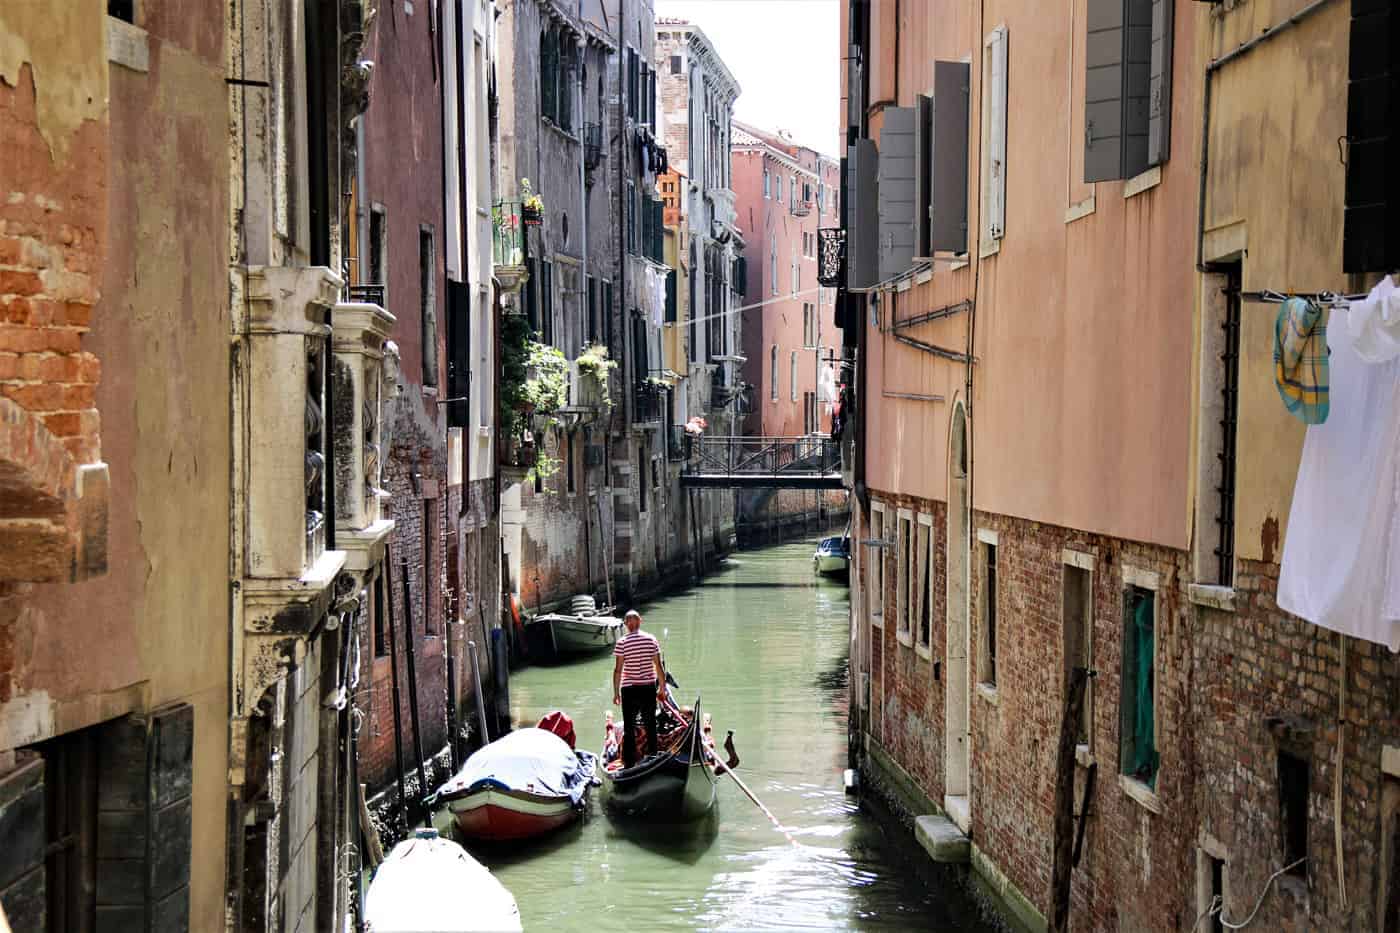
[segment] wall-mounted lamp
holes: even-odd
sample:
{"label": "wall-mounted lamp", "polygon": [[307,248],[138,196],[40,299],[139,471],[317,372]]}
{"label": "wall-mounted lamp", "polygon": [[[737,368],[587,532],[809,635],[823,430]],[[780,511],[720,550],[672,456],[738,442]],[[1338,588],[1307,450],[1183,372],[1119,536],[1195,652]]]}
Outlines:
{"label": "wall-mounted lamp", "polygon": [[418,471],[412,471],[409,476],[410,484],[412,492],[415,497],[421,497],[422,493],[422,474]]}

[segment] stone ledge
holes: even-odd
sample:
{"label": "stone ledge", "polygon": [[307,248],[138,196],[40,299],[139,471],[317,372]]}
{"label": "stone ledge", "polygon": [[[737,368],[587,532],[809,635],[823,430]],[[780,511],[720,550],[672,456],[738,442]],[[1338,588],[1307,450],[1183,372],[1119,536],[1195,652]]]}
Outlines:
{"label": "stone ledge", "polygon": [[960,864],[969,862],[971,855],[971,841],[946,816],[932,815],[923,815],[915,818],[915,838],[935,862]]}
{"label": "stone ledge", "polygon": [[1234,598],[1236,593],[1232,587],[1198,584],[1189,584],[1187,588],[1189,600],[1197,605],[1226,612],[1235,612]]}

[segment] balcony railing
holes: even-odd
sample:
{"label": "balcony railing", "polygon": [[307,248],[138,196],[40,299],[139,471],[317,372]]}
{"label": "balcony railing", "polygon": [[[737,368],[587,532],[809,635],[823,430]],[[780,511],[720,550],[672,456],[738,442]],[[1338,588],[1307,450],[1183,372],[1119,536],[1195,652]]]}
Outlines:
{"label": "balcony railing", "polygon": [[656,422],[662,420],[666,395],[665,389],[652,383],[644,382],[635,386],[633,418],[634,423]]}
{"label": "balcony railing", "polygon": [[845,283],[846,245],[846,231],[842,228],[819,228],[818,233],[818,284],[824,287],[842,287]]}
{"label": "balcony railing", "polygon": [[603,159],[602,128],[600,123],[590,122],[584,124],[582,134],[584,149],[584,158],[585,170],[590,172],[596,169]]}
{"label": "balcony railing", "polygon": [[681,425],[673,425],[668,432],[667,455],[670,462],[678,462],[686,460],[690,454],[692,438]]}
{"label": "balcony railing", "polygon": [[495,206],[493,213],[493,264],[498,267],[515,267],[524,266],[523,232],[524,228],[520,201],[499,201]]}
{"label": "balcony railing", "polygon": [[347,289],[349,301],[355,303],[370,304],[377,305],[381,308],[385,307],[385,284],[351,284]]}

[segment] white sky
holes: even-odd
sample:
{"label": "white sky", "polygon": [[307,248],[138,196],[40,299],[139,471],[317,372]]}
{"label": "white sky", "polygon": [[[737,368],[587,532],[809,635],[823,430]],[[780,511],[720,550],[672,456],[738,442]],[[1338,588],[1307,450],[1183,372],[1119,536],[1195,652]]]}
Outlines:
{"label": "white sky", "polygon": [[832,156],[839,154],[839,0],[655,0],[655,16],[685,18],[702,28],[743,88],[735,106],[735,118],[770,131],[788,130],[797,142]]}

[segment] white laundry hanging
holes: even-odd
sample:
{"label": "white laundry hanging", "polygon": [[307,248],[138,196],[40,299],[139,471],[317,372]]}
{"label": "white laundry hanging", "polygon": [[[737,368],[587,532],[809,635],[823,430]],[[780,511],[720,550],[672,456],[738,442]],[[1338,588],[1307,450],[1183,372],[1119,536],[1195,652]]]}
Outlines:
{"label": "white laundry hanging", "polygon": [[1400,297],[1388,276],[1364,300],[1351,303],[1344,322],[1334,321],[1328,330],[1331,410],[1327,423],[1309,426],[1294,491],[1281,566],[1277,600],[1279,607],[1320,626],[1400,650]]}

